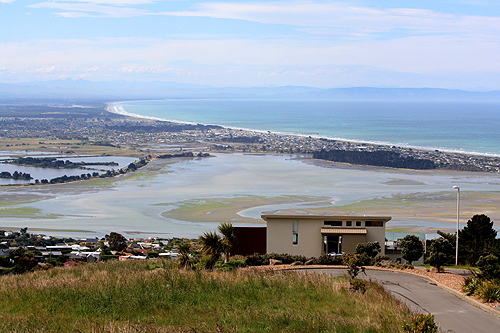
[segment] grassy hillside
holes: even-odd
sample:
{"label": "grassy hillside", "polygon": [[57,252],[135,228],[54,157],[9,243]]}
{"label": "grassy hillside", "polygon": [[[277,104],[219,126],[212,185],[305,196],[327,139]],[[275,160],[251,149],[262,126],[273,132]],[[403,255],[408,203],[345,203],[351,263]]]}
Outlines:
{"label": "grassy hillside", "polygon": [[0,332],[242,332],[401,332],[403,323],[411,320],[411,313],[376,285],[370,285],[365,295],[350,292],[348,280],[310,274],[263,272],[244,270],[233,272],[181,271],[167,261],[145,262],[123,262],[114,261],[69,268],[59,268],[17,276],[0,276]]}

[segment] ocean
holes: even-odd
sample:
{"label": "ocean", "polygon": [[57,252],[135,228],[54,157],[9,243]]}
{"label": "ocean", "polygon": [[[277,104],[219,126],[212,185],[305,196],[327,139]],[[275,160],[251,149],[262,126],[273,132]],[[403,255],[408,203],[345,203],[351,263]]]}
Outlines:
{"label": "ocean", "polygon": [[500,103],[415,101],[346,101],[324,100],[271,100],[241,99],[171,99],[148,101],[129,101],[112,104],[116,111],[141,116],[176,121],[220,125],[228,127],[295,134],[352,141],[445,151],[500,156]]}

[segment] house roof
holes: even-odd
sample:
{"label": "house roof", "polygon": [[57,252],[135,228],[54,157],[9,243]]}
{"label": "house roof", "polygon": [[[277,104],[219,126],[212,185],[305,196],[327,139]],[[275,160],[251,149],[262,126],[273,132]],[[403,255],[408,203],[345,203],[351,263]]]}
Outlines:
{"label": "house roof", "polygon": [[291,215],[283,214],[285,215],[275,214],[265,214],[260,217],[266,221],[273,219],[289,219],[312,220],[322,220],[357,221],[372,221],[374,220],[379,221],[381,220],[385,222],[391,220],[391,217],[383,216],[361,216],[349,215],[345,216],[339,215],[313,215],[299,214]]}

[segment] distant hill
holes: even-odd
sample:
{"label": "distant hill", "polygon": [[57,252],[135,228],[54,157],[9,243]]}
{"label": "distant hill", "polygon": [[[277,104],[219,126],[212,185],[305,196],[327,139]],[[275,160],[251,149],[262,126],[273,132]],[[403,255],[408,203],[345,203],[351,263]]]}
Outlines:
{"label": "distant hill", "polygon": [[128,82],[120,81],[96,82],[66,79],[67,80],[42,81],[13,84],[0,83],[0,103],[57,101],[96,101],[101,102],[123,100],[147,99],[188,98],[220,98],[243,99],[265,98],[274,99],[318,99],[382,101],[408,101],[419,100],[442,101],[469,101],[500,102],[500,91],[480,92],[431,88],[379,88],[363,87],[323,89],[319,88],[295,86],[269,87],[228,87],[220,88],[202,85],[167,82]]}

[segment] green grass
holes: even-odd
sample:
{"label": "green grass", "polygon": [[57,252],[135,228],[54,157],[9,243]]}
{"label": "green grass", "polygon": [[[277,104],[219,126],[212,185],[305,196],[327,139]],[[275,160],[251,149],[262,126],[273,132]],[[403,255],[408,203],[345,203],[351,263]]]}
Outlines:
{"label": "green grass", "polygon": [[401,332],[403,324],[411,319],[409,311],[377,285],[371,285],[365,294],[350,292],[347,279],[310,274],[261,272],[250,270],[232,272],[181,271],[164,261],[150,262],[124,262],[113,261],[70,268],[59,268],[18,276],[0,276],[0,332],[210,332]]}
{"label": "green grass", "polygon": [[16,207],[12,208],[0,208],[0,217],[5,218],[21,218],[44,219],[56,219],[62,216],[61,215],[55,214],[43,214],[41,209],[37,208],[29,207]]}

